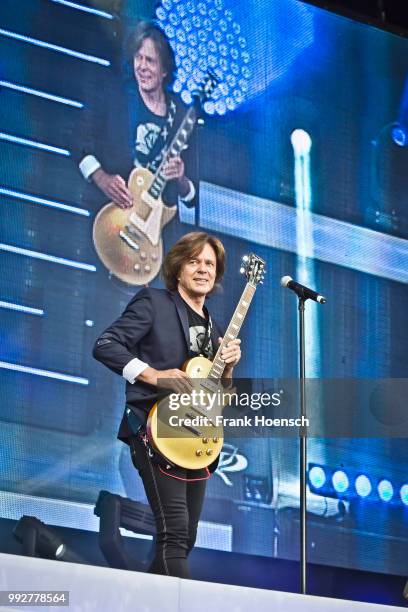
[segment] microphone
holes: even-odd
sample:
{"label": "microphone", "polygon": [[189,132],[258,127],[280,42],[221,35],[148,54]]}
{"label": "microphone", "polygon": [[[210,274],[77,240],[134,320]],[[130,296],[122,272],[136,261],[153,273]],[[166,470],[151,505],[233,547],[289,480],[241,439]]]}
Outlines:
{"label": "microphone", "polygon": [[311,299],[319,303],[323,304],[327,301],[325,297],[319,294],[311,289],[296,282],[288,275],[281,278],[281,285],[286,288],[293,290],[300,298],[307,299]]}

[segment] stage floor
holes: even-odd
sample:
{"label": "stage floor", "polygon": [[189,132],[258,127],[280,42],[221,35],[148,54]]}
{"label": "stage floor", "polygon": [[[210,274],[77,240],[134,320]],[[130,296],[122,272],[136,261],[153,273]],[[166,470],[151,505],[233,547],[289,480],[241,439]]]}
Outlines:
{"label": "stage floor", "polygon": [[[281,592],[181,579],[79,564],[67,563],[13,555],[0,554],[0,591],[26,591],[36,593],[40,591],[69,591],[69,611],[115,611],[124,610],[150,612],[230,612],[248,612],[248,610],[271,610],[278,612],[374,612],[405,610],[405,608],[324,598]],[[0,610],[16,610],[39,609],[38,603],[37,606],[0,606]],[[50,611],[65,608],[43,605],[40,609]]]}

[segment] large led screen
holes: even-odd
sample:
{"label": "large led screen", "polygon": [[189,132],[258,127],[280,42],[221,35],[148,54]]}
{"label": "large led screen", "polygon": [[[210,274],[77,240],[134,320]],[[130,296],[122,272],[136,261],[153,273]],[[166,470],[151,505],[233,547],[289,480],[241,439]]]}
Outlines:
{"label": "large led screen", "polygon": [[[101,489],[143,501],[143,489],[125,446],[115,438],[124,407],[124,381],[91,358],[93,342],[118,315],[141,285],[164,286],[157,271],[162,253],[139,253],[127,276],[127,255],[137,252],[133,231],[114,237],[127,252],[113,264],[104,260],[110,241],[96,250],[94,226],[97,214],[109,201],[80,164],[101,159],[107,171],[126,181],[139,153],[152,147],[158,128],[140,117],[134,102],[135,80],[127,44],[139,20],[154,20],[166,35],[175,53],[177,68],[171,94],[177,107],[160,128],[163,141],[192,105],[193,94],[212,73],[217,86],[199,101],[196,123],[181,154],[196,194],[187,204],[169,191],[162,195],[172,212],[161,234],[165,253],[178,237],[198,227],[221,238],[227,251],[227,271],[220,290],[211,298],[211,312],[221,325],[227,325],[244,285],[238,269],[243,254],[253,251],[266,261],[267,274],[241,331],[243,354],[236,376],[275,381],[298,376],[297,301],[293,294],[279,285],[285,274],[324,293],[327,304],[307,303],[306,371],[310,378],[379,381],[407,377],[408,313],[408,41],[391,33],[341,17],[296,0],[87,0],[2,0],[0,8],[0,228],[1,294],[0,515],[9,519],[32,513],[48,523],[95,529],[94,504]],[[403,437],[322,437],[308,439],[308,559],[313,562],[398,574],[407,574],[408,444]],[[227,438],[217,470],[209,481],[199,537],[201,547],[289,559],[299,558],[299,451],[296,437]],[[373,414],[384,420],[382,387],[372,399]],[[405,428],[405,410],[397,410],[393,426]],[[122,122],[121,109],[128,104],[133,123]]]}

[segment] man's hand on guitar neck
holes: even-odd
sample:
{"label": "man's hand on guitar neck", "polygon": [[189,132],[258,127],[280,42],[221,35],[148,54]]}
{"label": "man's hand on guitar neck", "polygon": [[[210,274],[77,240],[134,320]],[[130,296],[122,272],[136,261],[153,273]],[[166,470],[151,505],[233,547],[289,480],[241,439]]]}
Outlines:
{"label": "man's hand on guitar neck", "polygon": [[102,168],[99,168],[90,176],[99,189],[118,206],[123,209],[129,208],[133,206],[133,198],[131,193],[127,187],[126,183],[120,175],[111,175],[105,172]]}
{"label": "man's hand on guitar neck", "polygon": [[[240,347],[241,339],[234,339],[227,343],[223,348],[221,354],[221,358],[226,364],[223,375],[223,378],[232,378],[232,374],[234,366],[238,363],[241,357],[241,351]],[[222,338],[217,339],[220,345],[223,339]]]}
{"label": "man's hand on guitar neck", "polygon": [[191,188],[191,184],[189,180],[185,174],[185,166],[183,160],[179,155],[174,157],[170,158],[164,167],[163,172],[167,180],[171,180],[175,179],[178,180],[179,188],[179,194],[182,199],[188,194]]}
{"label": "man's hand on guitar neck", "polygon": [[151,367],[147,367],[138,377],[138,380],[158,387],[163,389],[170,390],[180,393],[190,393],[193,389],[193,385],[190,379],[185,372],[176,368],[164,370],[157,370]]}

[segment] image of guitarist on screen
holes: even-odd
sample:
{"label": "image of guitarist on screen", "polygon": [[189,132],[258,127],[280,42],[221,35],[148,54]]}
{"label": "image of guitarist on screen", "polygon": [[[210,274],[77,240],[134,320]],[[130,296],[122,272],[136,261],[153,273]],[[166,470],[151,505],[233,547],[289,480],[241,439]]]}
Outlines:
{"label": "image of guitarist on screen", "polygon": [[122,314],[95,342],[93,354],[96,359],[113,371],[126,379],[126,406],[117,437],[130,446],[132,460],[139,473],[155,519],[157,531],[156,554],[149,571],[153,573],[189,578],[188,556],[194,545],[206,487],[206,481],[218,465],[214,460],[208,467],[197,469],[182,468],[168,462],[149,441],[148,416],[163,387],[177,393],[191,392],[192,380],[181,367],[187,360],[200,354],[211,360],[219,348],[224,366],[222,377],[224,386],[229,386],[234,368],[241,358],[240,342],[238,338],[222,343],[222,332],[207,310],[205,299],[222,279],[225,265],[225,252],[222,243],[215,237],[202,232],[192,232],[182,237],[169,251],[164,261],[163,272],[166,289],[143,288],[132,299]]}
{"label": "image of guitarist on screen", "polygon": [[[151,22],[139,21],[127,39],[126,54],[130,77],[125,82],[109,83],[108,91],[97,91],[98,98],[91,111],[95,115],[89,118],[80,148],[76,145],[79,168],[84,178],[105,195],[105,204],[109,201],[124,211],[121,231],[112,243],[107,244],[115,223],[112,219],[116,213],[110,212],[110,220],[96,218],[94,229],[94,244],[99,255],[106,267],[124,282],[136,285],[146,284],[158,274],[161,262],[161,243],[155,251],[157,242],[161,237],[162,225],[172,218],[180,201],[189,207],[196,205],[196,189],[194,183],[187,175],[184,158],[187,143],[183,144],[180,151],[169,155],[169,148],[187,110],[177,96],[170,92],[176,68],[174,53],[163,32]],[[133,193],[127,180],[135,168],[148,170],[153,177],[159,170],[157,184],[147,193],[148,183],[143,186],[144,174],[133,178],[134,188]],[[166,246],[171,246],[184,231],[174,227],[167,235]],[[164,203],[170,205],[162,215],[156,206],[158,194]],[[129,210],[137,205],[140,209],[130,216]],[[116,250],[115,259],[109,260],[109,254]],[[141,196],[142,202],[136,202],[136,192]]]}

